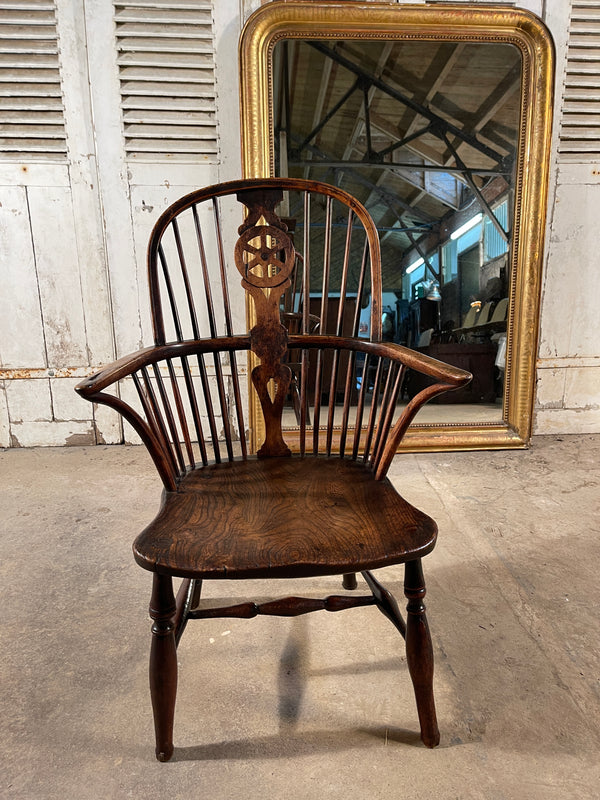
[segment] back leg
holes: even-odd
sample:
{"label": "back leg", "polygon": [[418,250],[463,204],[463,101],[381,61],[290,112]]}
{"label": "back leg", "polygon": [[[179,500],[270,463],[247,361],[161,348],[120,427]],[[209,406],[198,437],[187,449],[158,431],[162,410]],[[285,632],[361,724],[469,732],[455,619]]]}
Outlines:
{"label": "back leg", "polygon": [[342,584],[344,589],[349,590],[353,590],[357,588],[357,581],[355,573],[349,573],[343,575],[343,579]]}

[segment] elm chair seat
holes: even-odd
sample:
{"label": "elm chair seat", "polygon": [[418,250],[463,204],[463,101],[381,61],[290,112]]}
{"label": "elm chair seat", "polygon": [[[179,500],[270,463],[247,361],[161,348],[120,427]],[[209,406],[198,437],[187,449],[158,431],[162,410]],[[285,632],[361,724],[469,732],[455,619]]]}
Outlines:
{"label": "elm chair seat", "polygon": [[134,556],[139,565],[151,571],[168,571],[175,576],[201,579],[238,578],[287,578],[360,572],[399,563],[425,555],[433,549],[437,530],[434,521],[405,501],[387,479],[377,482],[371,469],[354,461],[333,457],[256,459],[212,465],[184,477],[177,492],[165,493],[163,505],[157,517],[134,541]]}
{"label": "elm chair seat", "polygon": [[[237,181],[197,190],[174,203],[159,218],[149,239],[148,266],[154,344],[122,359],[78,384],[77,391],[92,402],[107,405],[121,414],[145,444],[164,485],[163,502],[157,517],[134,541],[134,555],[139,565],[152,572],[150,682],[158,760],[166,761],[174,754],[173,731],[178,672],[177,645],[189,621],[217,617],[292,616],[325,609],[333,612],[374,604],[406,639],[407,667],[414,686],[423,743],[432,748],[440,741],[433,696],[433,656],[423,600],[425,591],[421,559],[435,547],[436,524],[405,501],[385,476],[410,422],[426,400],[469,382],[469,373],[381,339],[381,264],[377,229],[363,206],[343,190],[316,182],[288,178]],[[345,593],[320,599],[295,596],[215,608],[202,594],[208,580],[297,578],[339,574]],[[408,600],[406,622],[390,592],[381,585],[370,570],[405,563],[404,591]],[[400,399],[407,370],[422,372],[434,380],[405,406]],[[363,308],[370,307],[370,341],[357,337]],[[368,591],[358,595],[356,573],[363,575]],[[247,442],[250,428],[259,447],[253,455]],[[243,308],[247,300],[252,328],[248,333]],[[247,395],[258,397],[246,419]],[[285,198],[285,223],[276,213]],[[287,222],[294,225],[294,241],[288,231]],[[173,579],[181,579],[175,595]]]}

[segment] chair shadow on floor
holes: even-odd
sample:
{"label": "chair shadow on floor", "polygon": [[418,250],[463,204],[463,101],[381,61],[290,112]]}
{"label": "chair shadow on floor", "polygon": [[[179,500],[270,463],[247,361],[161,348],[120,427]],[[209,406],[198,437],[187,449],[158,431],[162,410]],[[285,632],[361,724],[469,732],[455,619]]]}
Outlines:
{"label": "chair shadow on floor", "polygon": [[356,728],[309,731],[298,732],[294,731],[263,736],[186,747],[178,746],[175,751],[173,761],[190,761],[272,759],[309,756],[325,752],[334,753],[380,745],[389,742],[423,747],[417,732],[396,728],[383,728],[374,726],[370,728]]}
{"label": "chair shadow on floor", "polygon": [[277,679],[279,732],[268,735],[228,740],[201,745],[177,746],[173,761],[190,761],[272,759],[308,756],[325,752],[333,753],[384,745],[389,743],[422,746],[420,734],[412,730],[386,725],[359,726],[347,728],[332,726],[330,730],[299,730],[298,725],[308,682],[312,679],[322,677],[367,675],[376,672],[397,672],[403,661],[408,682],[409,678],[400,640],[398,644],[398,657],[386,658],[373,662],[355,662],[311,670],[309,650],[310,638],[307,617],[296,617],[293,622],[279,661]]}
{"label": "chair shadow on floor", "polygon": [[[539,634],[550,624],[537,621],[541,631],[525,626],[518,602],[525,576],[532,577],[525,567],[512,574],[512,582],[498,585],[481,563],[463,563],[459,570],[443,566],[433,574],[432,588],[437,624],[432,634],[437,666],[435,684],[443,700],[442,749],[476,745],[497,749],[507,754],[570,754],[580,759],[593,758],[597,750],[598,733],[593,731],[594,713],[590,706],[588,718],[561,680],[553,659],[552,643],[547,648]],[[321,753],[340,753],[389,745],[421,746],[417,732],[403,728],[402,697],[410,694],[410,683],[400,640],[397,657],[386,654],[374,662],[363,660],[357,652],[328,666],[326,660],[311,668],[309,647],[315,636],[304,617],[295,618],[279,657],[277,684],[279,730],[270,734],[229,739],[176,748],[175,759],[183,761],[265,759],[304,757]],[[362,724],[362,718],[332,718],[330,728],[321,715],[312,730],[298,726],[310,680],[331,677],[373,676],[386,672],[399,675],[390,698],[392,720],[400,725],[389,724],[376,712],[374,725]],[[559,568],[559,553],[553,558],[547,557],[548,575],[536,575],[536,592],[549,593],[548,584]],[[562,631],[572,620],[573,609],[566,603],[561,617],[554,620]],[[478,605],[475,600],[487,592],[488,604]],[[397,593],[400,584],[392,578],[387,584]],[[532,555],[523,547],[523,564]],[[532,610],[540,611],[532,594]],[[329,703],[325,696],[320,705]]]}

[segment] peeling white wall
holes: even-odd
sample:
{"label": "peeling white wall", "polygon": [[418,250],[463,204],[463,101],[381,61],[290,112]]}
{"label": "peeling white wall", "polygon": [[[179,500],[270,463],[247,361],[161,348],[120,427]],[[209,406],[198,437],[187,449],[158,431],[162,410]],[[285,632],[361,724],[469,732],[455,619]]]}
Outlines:
{"label": "peeling white wall", "polygon": [[[116,358],[151,342],[145,251],[149,232],[158,215],[178,197],[198,187],[238,177],[241,171],[238,105],[237,48],[242,0],[217,0],[213,13],[216,59],[217,109],[220,153],[216,160],[196,164],[132,163],[126,159],[123,144],[117,64],[115,59],[113,5],[103,0],[56,0],[68,163],[0,163],[0,265],[3,289],[0,295],[0,447],[122,442],[123,429],[115,413],[103,407],[96,408],[76,395],[72,388],[81,378]],[[243,303],[236,313],[245,315]]]}
{"label": "peeling white wall", "polygon": [[557,58],[553,159],[550,188],[550,200],[546,239],[546,255],[543,280],[540,333],[537,368],[537,385],[534,416],[534,434],[600,432],[600,343],[597,331],[599,319],[600,271],[597,264],[599,231],[597,210],[600,206],[600,164],[577,164],[561,163],[557,155],[570,13],[570,3],[563,0],[547,0],[545,11],[545,20],[555,39]]}
{"label": "peeling white wall", "polygon": [[[261,0],[215,0],[214,9],[220,153],[217,163],[182,165],[162,163],[130,164],[123,151],[112,4],[101,0],[56,0],[69,163],[0,164],[0,260],[3,290],[0,294],[0,447],[121,442],[124,431],[112,411],[92,406],[75,395],[72,388],[79,379],[112,359],[151,341],[145,269],[145,245],[153,221],[172,200],[196,187],[240,176],[240,156],[237,71],[237,45],[242,22]],[[543,16],[555,39],[557,50],[556,108],[534,426],[534,433],[600,432],[600,347],[597,334],[600,272],[595,262],[599,227],[596,209],[600,207],[600,166],[559,165],[556,156],[570,4],[567,0],[528,0],[517,4]],[[244,314],[243,302],[236,313]]]}
{"label": "peeling white wall", "polygon": [[600,347],[598,333],[599,320],[600,272],[598,265],[598,209],[600,205],[600,181],[597,169],[592,166],[562,165],[557,172],[554,201],[549,222],[547,257],[544,280],[538,364],[538,375],[534,433],[583,433],[600,431]]}

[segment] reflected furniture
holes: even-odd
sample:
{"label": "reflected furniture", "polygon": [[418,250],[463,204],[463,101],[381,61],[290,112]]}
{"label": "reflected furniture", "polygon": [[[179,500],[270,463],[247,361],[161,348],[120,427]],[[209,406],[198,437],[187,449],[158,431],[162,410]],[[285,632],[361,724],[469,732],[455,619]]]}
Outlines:
{"label": "reflected furniture", "polygon": [[[150,453],[164,486],[160,511],[132,545],[136,562],[152,573],[150,683],[158,760],[167,761],[173,754],[173,728],[177,683],[177,644],[189,620],[224,617],[251,618],[260,615],[295,616],[318,610],[337,611],[374,604],[405,637],[408,669],[413,683],[423,743],[432,748],[440,742],[433,696],[433,655],[424,606],[425,588],[421,559],[435,547],[436,523],[401,497],[385,475],[406,429],[423,402],[468,382],[468,373],[381,339],[381,291],[379,242],[373,222],[360,204],[340,189],[310,181],[287,179],[234,181],[196,191],[175,202],[158,220],[150,238],[148,259],[154,343],[79,383],[79,395],[117,410],[139,435]],[[264,602],[245,601],[216,608],[201,597],[203,581],[295,578],[341,575],[346,592],[322,598],[295,596]],[[303,234],[295,236],[304,262],[304,297],[310,297],[312,279],[323,288],[318,314],[304,302],[299,333],[290,333],[281,320],[281,303],[296,261],[296,250],[277,209],[282,203],[302,214]],[[286,358],[290,350],[299,354],[300,418],[297,453],[292,453],[282,432],[282,412],[292,377]],[[266,435],[256,455],[249,454],[244,409],[246,356],[254,358],[250,379],[260,401]],[[405,564],[406,621],[391,593],[383,587],[371,570],[395,564]],[[423,372],[434,380],[396,415],[396,401],[406,370]],[[255,313],[251,332],[242,331],[231,298],[241,285],[253,300]],[[357,338],[358,310],[367,291],[372,305],[371,341]],[[328,283],[332,282],[341,293],[334,321],[328,323]],[[344,296],[353,294],[352,336],[344,334]],[[373,368],[373,384],[363,383],[354,401],[358,365]],[[361,572],[368,591],[356,594],[356,574]],[[320,317],[319,333],[314,334],[312,315]],[[311,366],[314,370],[314,386],[307,390]],[[322,367],[328,354],[327,381]],[[172,579],[182,580],[175,594]],[[347,364],[340,375],[341,356]]]}
{"label": "reflected furniture", "polygon": [[[495,361],[497,353],[497,344],[492,342],[474,343],[439,342],[423,347],[417,347],[416,350],[428,356],[458,367],[471,373],[473,377],[469,384],[450,394],[441,395],[434,399],[434,403],[494,403],[497,395],[495,371]],[[417,372],[411,372],[407,377],[407,393],[411,398],[433,382],[427,376]]]}

